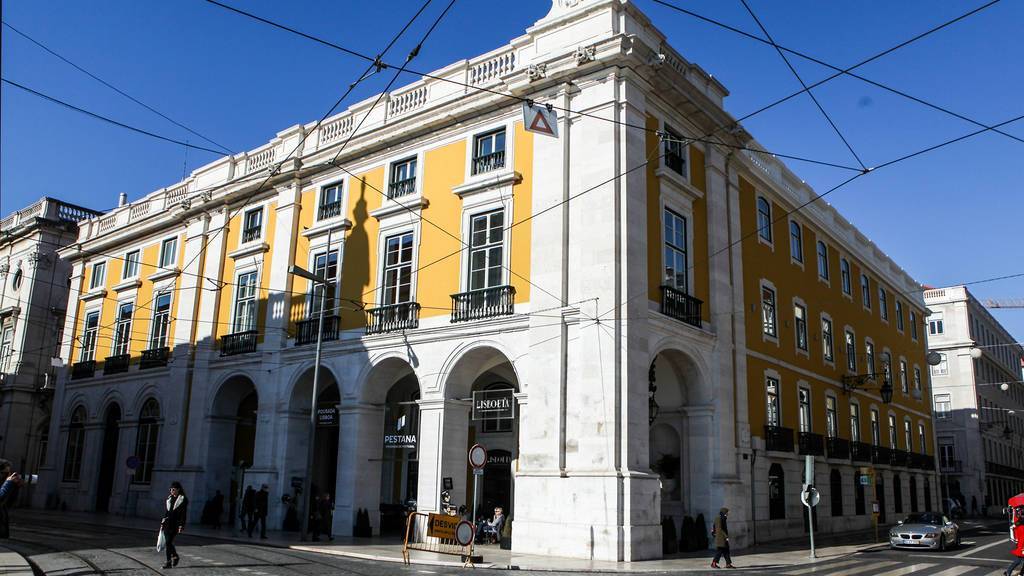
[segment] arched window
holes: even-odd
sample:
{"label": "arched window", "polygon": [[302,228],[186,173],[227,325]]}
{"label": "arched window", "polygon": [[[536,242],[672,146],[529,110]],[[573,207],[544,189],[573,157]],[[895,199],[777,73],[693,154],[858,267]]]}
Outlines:
{"label": "arched window", "polygon": [[915,476],[911,476],[909,481],[910,497],[910,504],[911,512],[915,513],[919,511],[918,504],[917,482]]}
{"label": "arched window", "polygon": [[817,244],[818,266],[818,273],[819,277],[825,280],[829,280],[828,253],[827,245],[822,241],[818,241]]}
{"label": "arched window", "polygon": [[80,477],[85,436],[84,426],[86,419],[86,412],[84,406],[78,406],[72,413],[68,430],[68,439],[65,457],[63,480],[67,482],[75,482],[79,481]]}
{"label": "arched window", "polygon": [[785,487],[784,472],[780,464],[775,463],[770,466],[768,479],[769,505],[769,519],[785,519]]}
{"label": "arched window", "polygon": [[791,258],[798,262],[803,262],[802,228],[799,223],[791,221],[790,224],[790,242]]}
{"label": "arched window", "polygon": [[894,512],[898,513],[902,513],[902,495],[902,486],[900,474],[894,474],[893,479]]}
{"label": "arched window", "polygon": [[833,517],[843,516],[842,478],[840,473],[837,469],[833,469],[830,474],[831,513]]}
{"label": "arched window", "polygon": [[758,196],[757,203],[757,217],[758,233],[761,238],[768,242],[772,242],[772,225],[771,206],[767,199]]}
{"label": "arched window", "polygon": [[132,482],[138,484],[147,484],[151,483],[157,448],[160,412],[158,403],[155,399],[151,398],[144,403],[140,413],[135,455],[140,459],[140,465],[133,477]]}
{"label": "arched window", "polygon": [[924,482],[924,509],[928,511],[932,510],[932,503],[930,482],[929,478],[925,477]]}

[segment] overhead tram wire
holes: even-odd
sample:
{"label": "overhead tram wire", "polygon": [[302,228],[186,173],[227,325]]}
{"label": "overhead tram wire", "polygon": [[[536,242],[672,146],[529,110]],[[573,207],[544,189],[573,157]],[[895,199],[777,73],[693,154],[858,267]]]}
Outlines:
{"label": "overhead tram wire", "polygon": [[[861,177],[876,172],[880,169],[894,165],[907,160],[980,134],[1024,119],[1023,114],[997,124],[992,128],[984,128],[969,133],[891,160],[874,167],[865,172],[859,173],[836,185],[822,193],[814,195],[808,200],[771,221],[767,226],[771,226],[786,219],[791,215],[832,193],[842,188]],[[706,265],[714,257],[729,250],[743,241],[759,233],[763,227],[751,231],[709,255],[699,262]],[[631,297],[598,316],[599,319],[643,294],[638,294],[637,296]],[[693,270],[699,263],[695,261],[692,265],[688,266],[687,270]]]}
{"label": "overhead tram wire", "polygon": [[[737,124],[750,117],[763,112],[787,101],[794,97],[843,75],[849,76],[876,87],[978,126],[991,129],[997,133],[1022,143],[1024,139],[981,122],[946,108],[852,72],[852,71],[921,39],[997,4],[1001,0],[992,0],[982,5],[919,34],[890,48],[876,54],[849,67],[843,69],[802,52],[778,45],[779,49],[835,71],[832,75],[809,85],[806,90],[801,90],[789,95],[736,120]],[[732,26],[668,2],[664,0],[651,0],[654,2],[700,20],[762,43],[772,45],[769,41]]]}
{"label": "overhead tram wire", "polygon": [[71,110],[128,130],[154,138],[189,148],[209,152],[218,155],[223,155],[222,151],[199,146],[164,136],[139,128],[121,122],[74,105],[36,90],[17,82],[5,78],[0,78],[2,82],[35,96]]}
{"label": "overhead tram wire", "polygon": [[[416,12],[393,37],[382,52],[380,57],[371,62],[355,82],[351,83],[325,114],[318,120],[312,130],[307,131],[292,150],[280,161],[275,162],[276,168],[269,170],[263,181],[250,192],[233,213],[228,213],[226,221],[228,222],[249,204],[252,199],[277,173],[284,162],[293,157],[304,144],[311,134],[315,133],[320,126],[334,111],[355,89],[362,82],[371,76],[371,72],[376,69],[380,69],[380,58],[389,51],[400,38],[427,8],[432,0],[426,0]],[[203,244],[194,257],[181,268],[185,270],[204,254],[209,244],[226,226],[214,231],[210,237],[203,239]],[[226,182],[222,187],[232,186],[234,182]],[[147,305],[153,302],[152,298]]]}
{"label": "overhead tram wire", "polygon": [[795,78],[799,81],[804,91],[810,98],[849,151],[860,165],[863,170],[867,170],[866,166],[849,142],[839,129],[835,122],[824,108],[785,54],[779,46],[774,40],[761,21],[753,11],[746,0],[741,0],[743,5],[765,35],[773,47],[782,59]]}
{"label": "overhead tram wire", "polygon": [[3,25],[50,54],[133,102],[175,125],[221,149],[229,155],[235,154],[230,149],[180,122],[170,117],[149,105],[141,101],[63,56],[29,35],[15,27],[6,21],[2,21]]}
{"label": "overhead tram wire", "polygon": [[[338,50],[355,57],[369,61],[374,61],[373,57],[344,47],[323,39],[240,9],[224,4],[216,0],[204,0],[209,3],[276,28],[292,33],[315,42]],[[524,97],[482,86],[477,86],[456,80],[404,67],[405,73],[454,85],[478,92],[488,93],[521,103],[533,103],[530,98]],[[729,148],[759,153],[767,153],[782,158],[857,172],[861,170],[860,168],[819,160],[776,152],[767,152],[763,150],[724,142],[708,140],[704,138],[693,138],[693,141],[723,146]],[[595,114],[571,109],[551,103],[546,105],[552,109],[568,114],[599,120],[651,133],[660,132],[647,126],[609,118]],[[396,67],[384,61],[384,67]]]}

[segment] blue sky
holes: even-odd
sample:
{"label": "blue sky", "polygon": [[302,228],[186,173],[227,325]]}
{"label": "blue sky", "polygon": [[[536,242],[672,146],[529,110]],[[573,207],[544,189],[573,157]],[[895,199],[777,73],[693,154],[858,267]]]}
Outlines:
{"label": "blue sky", "polygon": [[[288,126],[319,119],[365,65],[363,61],[230,13],[200,0],[71,2],[9,0],[3,3],[4,20],[85,68],[187,126],[236,151],[254,148]],[[827,199],[920,282],[943,285],[1024,272],[1022,143],[990,132],[868,175],[830,195]],[[102,210],[115,206],[119,191],[134,199],[180,179],[184,173],[214,159],[214,155],[151,139],[109,126],[4,86],[2,92],[2,158],[0,162],[0,210],[4,215],[46,194]],[[1004,0],[975,15],[857,70],[861,75],[990,125],[1024,114],[1024,43],[1020,35],[1024,3]],[[777,42],[840,67],[848,66],[980,5],[985,2],[881,1],[841,2],[747,0]],[[972,125],[846,76],[813,90],[864,163],[872,166],[977,129]],[[801,87],[774,49],[646,0],[637,1],[678,51],[722,81],[731,91],[725,106],[737,118]],[[177,139],[204,142],[120,96],[4,28],[2,62],[3,76],[90,110]],[[420,0],[380,2],[237,1],[238,6],[362,52],[376,53],[420,5]],[[551,0],[517,0],[511,10],[483,0],[459,0],[422,50],[412,67],[427,71],[500,47],[546,13]],[[805,94],[743,123],[770,150],[850,165],[857,163]],[[671,0],[681,6],[760,36],[760,31],[739,0]],[[849,172],[791,161],[790,167],[821,193],[848,177]],[[435,0],[388,59],[401,60],[447,2]],[[1024,297],[1024,278],[971,287],[978,297]],[[1020,340],[1024,340],[1024,309],[992,312]],[[808,84],[832,74],[827,68],[789,56]],[[364,82],[345,105],[381,90],[391,75],[383,74]],[[1003,128],[1024,139],[1024,120]]]}

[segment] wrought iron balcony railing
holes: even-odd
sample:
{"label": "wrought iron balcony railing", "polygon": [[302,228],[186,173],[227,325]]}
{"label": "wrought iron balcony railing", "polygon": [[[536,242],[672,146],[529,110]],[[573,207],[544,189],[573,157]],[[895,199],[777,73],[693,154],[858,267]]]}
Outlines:
{"label": "wrought iron balcony railing", "polygon": [[88,360],[75,363],[72,366],[71,375],[71,379],[80,379],[93,377],[95,375],[96,361],[94,360]]}
{"label": "wrought iron balcony railing", "polygon": [[788,428],[776,426],[765,426],[764,431],[765,435],[766,449],[772,451],[793,452],[794,448],[794,431]]}
{"label": "wrought iron balcony railing", "polygon": [[130,364],[130,354],[122,354],[106,357],[104,361],[104,375],[127,372]]}
{"label": "wrought iron balcony railing", "polygon": [[420,305],[415,302],[402,303],[384,306],[366,310],[367,318],[365,334],[378,334],[418,328]]}
{"label": "wrought iron balcony railing", "polygon": [[341,201],[330,202],[328,203],[319,205],[317,219],[323,220],[341,215]]}
{"label": "wrought iron balcony railing", "polygon": [[819,434],[808,432],[799,432],[799,454],[816,456],[820,455],[824,455],[824,437]]}
{"label": "wrought iron balcony railing", "polygon": [[167,365],[169,357],[169,347],[160,347],[146,350],[143,351],[140,359],[139,366],[141,370],[165,366]]}
{"label": "wrought iron balcony railing", "polygon": [[963,471],[962,461],[957,459],[940,459],[939,468],[941,473],[959,473]]}
{"label": "wrought iron balcony railing", "polygon": [[675,151],[667,150],[664,157],[664,162],[666,167],[680,174],[685,175],[685,160],[682,155]]}
{"label": "wrought iron balcony railing", "polygon": [[891,457],[890,461],[891,465],[901,467],[908,467],[910,462],[910,456],[908,452],[900,449],[892,449],[890,456]]}
{"label": "wrought iron balcony railing", "polygon": [[661,313],[696,327],[701,327],[701,313],[702,301],[681,291],[669,286],[664,285],[660,287],[662,292],[661,309]]}
{"label": "wrought iron balcony railing", "polygon": [[395,198],[405,196],[414,193],[416,188],[416,178],[414,177],[392,182],[389,185],[388,198]]}
{"label": "wrought iron balcony railing", "polygon": [[845,439],[837,437],[830,437],[826,439],[826,450],[828,458],[837,459],[850,459],[850,442]]}
{"label": "wrought iron balcony railing", "polygon": [[259,238],[261,234],[261,227],[254,227],[252,228],[248,228],[243,230],[242,237],[242,242],[245,243],[253,241]]}
{"label": "wrought iron balcony railing", "polygon": [[476,320],[494,317],[510,315],[514,313],[514,304],[515,288],[510,285],[499,286],[455,294],[451,295],[452,301],[451,323]]}
{"label": "wrought iron balcony railing", "polygon": [[257,336],[258,332],[254,330],[245,331],[221,336],[221,345],[220,356],[228,356],[246,353],[255,352],[257,347]]}
{"label": "wrought iron balcony railing", "polygon": [[852,441],[850,447],[851,457],[851,461],[867,463],[872,461],[872,448],[871,444],[859,441]]}
{"label": "wrought iron balcony railing", "polygon": [[872,463],[890,465],[892,458],[892,449],[881,446],[875,445],[872,448]]}
{"label": "wrought iron balcony railing", "polygon": [[[318,333],[318,318],[314,318],[296,322],[296,333],[295,346],[313,344],[317,341]],[[340,317],[336,315],[324,315],[324,329],[322,341],[333,341],[339,338]]]}
{"label": "wrought iron balcony railing", "polygon": [[472,174],[475,175],[505,167],[505,150],[493,152],[493,153],[475,157],[472,164]]}

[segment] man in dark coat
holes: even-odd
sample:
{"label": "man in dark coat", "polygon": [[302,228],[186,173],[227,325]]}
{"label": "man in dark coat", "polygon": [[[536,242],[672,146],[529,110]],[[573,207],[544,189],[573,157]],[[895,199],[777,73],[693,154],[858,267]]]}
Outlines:
{"label": "man in dark coat", "polygon": [[248,528],[248,534],[250,538],[257,522],[260,524],[260,539],[266,539],[266,519],[268,514],[269,504],[269,488],[267,484],[263,484],[259,492],[254,495],[253,515],[253,519]]}
{"label": "man in dark coat", "polygon": [[727,568],[734,568],[731,559],[729,547],[729,536],[727,522],[728,508],[722,507],[714,523],[713,534],[715,541],[716,552],[711,565],[712,568],[719,568],[718,560],[724,556]]}
{"label": "man in dark coat", "polygon": [[243,495],[240,517],[242,524],[242,531],[248,531],[250,537],[252,532],[253,518],[255,502],[255,491],[251,485],[247,486]]}
{"label": "man in dark coat", "polygon": [[320,534],[326,534],[329,540],[333,541],[332,530],[333,504],[329,494],[325,492],[317,497],[315,504],[315,508],[313,524],[313,541],[319,541]]}
{"label": "man in dark coat", "polygon": [[165,539],[166,561],[163,568],[167,569],[178,565],[180,559],[176,552],[174,541],[175,537],[183,531],[186,521],[188,502],[181,484],[176,481],[171,484],[168,497],[165,502],[165,514],[161,522],[161,530]]}

